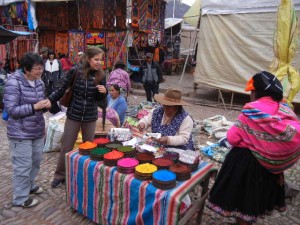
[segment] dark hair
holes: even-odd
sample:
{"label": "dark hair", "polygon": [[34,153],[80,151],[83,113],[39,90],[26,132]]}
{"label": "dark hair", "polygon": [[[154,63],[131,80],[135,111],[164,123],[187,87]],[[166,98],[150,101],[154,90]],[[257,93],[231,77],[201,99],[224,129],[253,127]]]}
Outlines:
{"label": "dark hair", "polygon": [[61,59],[66,57],[67,56],[63,53],[59,52],[58,55],[58,59]]}
{"label": "dark hair", "polygon": [[112,87],[120,94],[121,93],[120,86],[117,84],[112,84],[111,87]]}
{"label": "dark hair", "polygon": [[276,76],[266,71],[261,71],[253,76],[253,84],[255,88],[255,99],[259,99],[259,98],[268,96],[272,98],[275,101],[281,101],[283,98],[283,88],[280,82],[276,77]]}
{"label": "dark hair", "polygon": [[257,99],[268,96],[272,98],[275,101],[280,102],[283,98],[283,94],[281,93],[276,93],[268,91],[261,90],[257,89],[259,90],[255,90],[255,99]]}
{"label": "dark hair", "polygon": [[115,69],[119,69],[119,68],[123,70],[127,67],[123,64],[124,65],[120,64],[117,64],[119,65],[115,65]]}
{"label": "dark hair", "polygon": [[[96,47],[90,47],[85,51],[84,55],[81,56],[81,60],[83,67],[84,72],[86,77],[88,77],[90,72],[90,71],[94,70],[90,67],[90,63],[88,61],[88,59],[90,59],[99,54],[103,54],[103,52],[100,48]],[[95,75],[95,79],[94,81],[95,85],[97,85],[103,80],[105,76],[103,71],[101,67],[100,69],[96,71]]]}
{"label": "dark hair", "polygon": [[49,50],[48,53],[48,59],[50,55],[54,55],[54,58],[56,58],[56,55],[53,50]]}
{"label": "dark hair", "polygon": [[102,110],[102,125],[103,131],[105,127],[106,113],[106,109],[108,105],[107,103],[107,99],[105,98],[99,102],[98,103],[98,108],[99,106]]}
{"label": "dark hair", "polygon": [[41,56],[39,54],[31,52],[27,52],[29,53],[25,53],[22,58],[21,58],[19,63],[20,65],[19,69],[20,68],[24,73],[25,71],[26,70],[31,71],[34,65],[42,65],[43,67],[43,60]]}

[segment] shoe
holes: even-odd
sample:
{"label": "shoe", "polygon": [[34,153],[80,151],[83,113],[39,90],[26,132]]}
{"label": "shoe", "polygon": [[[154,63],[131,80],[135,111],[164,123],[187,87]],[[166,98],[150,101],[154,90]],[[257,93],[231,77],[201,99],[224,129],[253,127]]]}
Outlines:
{"label": "shoe", "polygon": [[40,202],[36,199],[30,198],[28,198],[25,202],[20,205],[21,206],[25,208],[33,207],[34,206],[38,204]]}
{"label": "shoe", "polygon": [[40,187],[38,186],[37,185],[34,189],[30,190],[30,194],[39,194],[43,193],[44,190]]}
{"label": "shoe", "polygon": [[51,186],[53,187],[51,188],[56,188],[61,186],[64,182],[64,180],[62,180],[54,179],[52,182]]}

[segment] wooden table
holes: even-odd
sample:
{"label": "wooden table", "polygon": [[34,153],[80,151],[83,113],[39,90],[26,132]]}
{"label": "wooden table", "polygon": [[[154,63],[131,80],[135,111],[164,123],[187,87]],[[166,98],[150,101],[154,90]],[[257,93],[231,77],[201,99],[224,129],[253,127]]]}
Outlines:
{"label": "wooden table", "polygon": [[[67,202],[71,207],[90,219],[99,224],[118,224],[122,225],[126,224],[165,225],[185,224],[192,215],[199,211],[197,220],[198,219],[200,225],[203,210],[204,202],[208,195],[208,185],[210,177],[216,172],[212,164],[204,161],[200,162],[199,167],[192,175],[190,180],[182,182],[178,182],[175,188],[168,190],[160,190],[153,186],[151,182],[147,181],[141,181],[134,178],[133,174],[122,174],[117,171],[116,167],[107,167],[101,162],[90,160],[89,156],[81,156],[76,149],[66,155],[66,163],[67,177],[66,181],[67,193]],[[179,219],[179,210],[182,198],[197,185],[202,185],[202,197],[192,204],[192,207],[187,211],[183,217]]]}

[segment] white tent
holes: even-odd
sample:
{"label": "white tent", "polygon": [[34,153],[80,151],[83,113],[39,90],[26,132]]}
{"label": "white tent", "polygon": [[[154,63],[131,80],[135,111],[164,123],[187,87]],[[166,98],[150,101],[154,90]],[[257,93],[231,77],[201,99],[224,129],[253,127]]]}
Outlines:
{"label": "white tent", "polygon": [[[274,58],[273,45],[273,39],[276,22],[276,13],[280,0],[234,0],[230,1],[220,0],[202,0],[202,12],[198,42],[197,64],[195,76],[195,83],[199,83],[234,92],[244,93],[245,84],[248,79],[257,72],[263,70],[268,70],[271,63]],[[300,70],[300,44],[299,42],[295,57],[292,64],[296,69]],[[300,16],[300,0],[294,0],[294,3],[298,17]],[[300,103],[300,94],[298,93],[294,99],[294,102]]]}

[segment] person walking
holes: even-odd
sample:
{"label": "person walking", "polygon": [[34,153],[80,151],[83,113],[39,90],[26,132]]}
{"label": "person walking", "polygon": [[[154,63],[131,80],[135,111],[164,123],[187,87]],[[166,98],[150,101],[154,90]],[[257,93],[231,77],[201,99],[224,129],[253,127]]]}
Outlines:
{"label": "person walking", "polygon": [[37,199],[29,197],[30,194],[39,194],[43,192],[42,188],[36,185],[35,179],[39,171],[42,158],[42,154],[44,145],[45,127],[45,123],[43,113],[51,107],[51,103],[45,100],[45,87],[43,83],[40,79],[43,71],[43,60],[37,53],[27,53],[20,59],[20,69],[8,78],[4,91],[4,106],[9,115],[7,123],[7,135],[9,140],[13,169],[13,204],[17,206],[28,207],[34,206],[39,203]]}
{"label": "person walking", "polygon": [[153,56],[151,53],[147,53],[146,56],[146,60],[143,64],[140,69],[140,71],[142,74],[142,82],[146,93],[147,101],[152,102],[152,97],[159,92],[159,84],[163,79],[162,72],[160,67],[157,63],[153,61]]}
{"label": "person walking", "polygon": [[[101,67],[101,63],[103,52],[100,48],[94,47],[89,47],[81,58],[82,66],[73,67],[67,74],[64,79],[62,86],[48,97],[49,102],[54,103],[60,99],[61,99],[72,80],[74,80],[73,85],[73,94],[71,102],[66,114],[67,118],[65,124],[60,154],[58,160],[56,169],[52,183],[52,187],[55,188],[59,187],[65,180],[65,154],[72,150],[80,130],[81,128],[82,134],[83,142],[89,141],[93,141],[94,139],[96,124],[98,117],[98,110],[97,105],[106,102],[107,90],[105,86],[105,78],[104,73]],[[106,108],[106,104],[104,104]]]}

